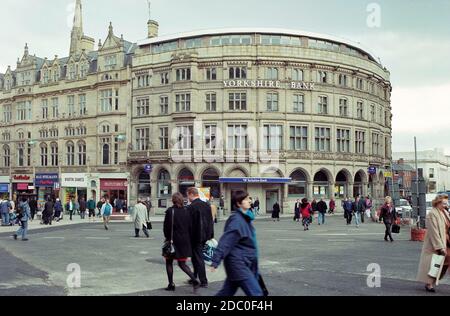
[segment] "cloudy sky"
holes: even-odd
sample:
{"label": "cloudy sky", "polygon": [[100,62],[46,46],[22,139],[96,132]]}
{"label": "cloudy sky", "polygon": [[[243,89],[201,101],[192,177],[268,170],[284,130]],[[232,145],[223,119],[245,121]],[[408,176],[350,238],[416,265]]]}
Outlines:
{"label": "cloudy sky", "polygon": [[[388,0],[376,1],[354,0],[279,0],[275,1],[243,0],[152,0],[152,18],[160,22],[160,34],[170,34],[185,31],[225,27],[272,27],[289,28],[329,34],[359,42],[376,54],[391,72],[391,79],[394,89],[392,103],[394,114],[394,151],[408,151],[413,149],[413,136],[417,135],[419,149],[444,148],[450,155],[450,42],[450,0]],[[71,15],[75,0],[1,0],[0,4],[2,15],[0,22],[0,42],[2,46],[0,53],[0,72],[5,72],[7,65],[14,65],[18,57],[22,56],[24,44],[28,43],[32,54],[42,57],[66,56],[69,48]],[[135,41],[145,38],[148,13],[146,0],[83,0],[85,34],[98,39],[106,37],[109,21],[113,22],[115,34],[123,34],[128,41]]]}

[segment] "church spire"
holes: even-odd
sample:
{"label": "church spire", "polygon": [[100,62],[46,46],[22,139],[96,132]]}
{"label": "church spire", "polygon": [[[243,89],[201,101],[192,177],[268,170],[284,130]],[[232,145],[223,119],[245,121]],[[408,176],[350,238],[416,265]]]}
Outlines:
{"label": "church spire", "polygon": [[71,36],[71,40],[70,53],[71,54],[79,53],[81,50],[83,34],[82,11],[82,7],[81,0],[76,0],[75,11]]}

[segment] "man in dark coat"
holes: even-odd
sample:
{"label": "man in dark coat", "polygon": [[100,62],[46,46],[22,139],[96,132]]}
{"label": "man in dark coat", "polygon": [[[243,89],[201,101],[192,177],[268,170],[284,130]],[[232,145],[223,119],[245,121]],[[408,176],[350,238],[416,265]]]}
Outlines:
{"label": "man in dark coat", "polygon": [[43,214],[43,223],[46,225],[52,225],[52,221],[54,210],[54,204],[53,202],[49,197],[47,201],[45,204]]}
{"label": "man in dark coat", "polygon": [[197,188],[189,188],[187,191],[188,198],[191,203],[188,208],[191,219],[192,237],[191,235],[192,245],[192,263],[194,267],[194,274],[196,278],[198,277],[201,283],[201,287],[208,288],[208,280],[206,276],[206,271],[203,256],[203,249],[207,241],[214,238],[214,229],[211,208],[207,203],[202,201],[199,196],[199,192]]}
{"label": "man in dark coat", "polygon": [[87,204],[84,198],[81,198],[79,202],[79,206],[80,214],[81,219],[85,219],[86,212],[87,208]]}
{"label": "man in dark coat", "polygon": [[297,200],[294,207],[294,221],[295,221],[299,222],[300,220],[300,213],[301,203],[299,199],[297,199]]}
{"label": "man in dark coat", "polygon": [[319,225],[324,225],[325,223],[325,219],[326,213],[328,208],[326,202],[321,199],[317,204],[317,210],[319,215],[318,222]]}
{"label": "man in dark coat", "polygon": [[31,221],[33,221],[35,216],[37,212],[38,205],[37,204],[37,200],[34,198],[33,197],[29,203],[31,215]]}
{"label": "man in dark coat", "polygon": [[275,222],[276,220],[280,221],[280,213],[281,211],[280,206],[277,201],[276,203],[275,201],[275,204],[273,206],[272,218],[273,218]]}

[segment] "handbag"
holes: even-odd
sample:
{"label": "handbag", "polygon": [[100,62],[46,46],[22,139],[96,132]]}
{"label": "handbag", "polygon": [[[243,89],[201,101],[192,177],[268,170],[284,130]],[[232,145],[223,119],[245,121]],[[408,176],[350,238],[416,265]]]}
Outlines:
{"label": "handbag", "polygon": [[400,234],[401,227],[399,225],[395,224],[392,226],[392,233],[396,234]]}
{"label": "handbag", "polygon": [[173,244],[173,236],[174,218],[174,210],[172,207],[172,216],[171,235],[171,239],[170,241],[168,240],[165,241],[162,247],[162,256],[167,257],[165,258],[170,258],[175,256],[175,248]]}
{"label": "handbag", "polygon": [[433,254],[431,264],[430,270],[428,274],[428,276],[437,280],[435,285],[438,285],[443,268],[446,257],[441,255]]}
{"label": "handbag", "polygon": [[263,293],[263,297],[267,297],[269,296],[269,292],[264,281],[263,277],[260,275],[259,274],[258,281],[258,282],[260,286]]}
{"label": "handbag", "polygon": [[147,222],[146,225],[148,230],[152,230],[153,228],[153,227],[151,222]]}

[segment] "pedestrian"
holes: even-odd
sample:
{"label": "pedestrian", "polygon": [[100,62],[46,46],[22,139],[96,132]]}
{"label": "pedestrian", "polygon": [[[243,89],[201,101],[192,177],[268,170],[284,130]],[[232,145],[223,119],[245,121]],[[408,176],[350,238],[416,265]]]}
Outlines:
{"label": "pedestrian", "polygon": [[212,261],[212,266],[211,271],[215,272],[223,260],[227,277],[222,288],[217,295],[221,297],[229,297],[234,296],[240,287],[248,297],[261,297],[264,295],[259,282],[260,278],[258,263],[258,250],[256,232],[253,223],[255,218],[254,213],[250,211],[250,202],[248,193],[243,191],[238,191],[233,194],[232,202],[236,210],[230,217],[225,226],[224,233],[214,254]]}
{"label": "pedestrian", "polygon": [[68,211],[70,216],[70,221],[74,220],[73,219],[73,215],[75,211],[75,201],[74,197],[70,197],[70,200],[67,202],[66,207],[66,211]]}
{"label": "pedestrian", "polygon": [[[223,193],[220,198],[220,200],[219,205],[221,214],[225,215],[224,211],[225,203],[225,199]],[[258,204],[259,207],[259,202],[257,198]]]}
{"label": "pedestrian", "polygon": [[342,206],[344,210],[344,217],[346,220],[347,225],[351,225],[353,214],[353,204],[351,200],[347,197],[346,197],[342,204]]}
{"label": "pedestrian", "polygon": [[20,222],[20,226],[19,230],[13,235],[13,237],[16,241],[19,235],[20,237],[21,235],[22,241],[28,241],[27,235],[28,229],[28,222],[31,217],[30,207],[29,206],[28,201],[26,197],[23,197],[21,202],[18,207],[18,215]]}
{"label": "pedestrian", "polygon": [[329,205],[329,214],[332,215],[334,214],[336,206],[336,203],[334,199],[335,198],[331,198]]}
{"label": "pedestrian", "polygon": [[298,198],[294,206],[294,221],[299,222],[300,220],[300,215],[301,203],[299,199]]}
{"label": "pedestrian", "polygon": [[355,224],[358,229],[361,221],[361,213],[364,212],[362,206],[363,204],[359,201],[361,201],[360,195],[357,195],[357,196],[354,202],[353,203],[352,210],[353,208],[353,215],[355,219]]}
{"label": "pedestrian", "polygon": [[212,217],[211,208],[207,203],[202,201],[199,196],[199,192],[197,188],[192,187],[187,190],[188,201],[189,200],[191,204],[187,207],[192,221],[192,262],[194,269],[194,273],[195,279],[199,278],[201,284],[200,286],[204,288],[208,288],[208,280],[206,274],[205,265],[203,257],[203,249],[207,241],[208,241],[214,238],[214,229]]}
{"label": "pedestrian", "polygon": [[256,216],[259,216],[260,214],[260,202],[258,197],[256,197],[254,204],[254,211]]}
{"label": "pedestrian", "polygon": [[136,204],[134,209],[133,218],[135,230],[135,237],[138,238],[140,237],[140,230],[142,229],[146,237],[149,238],[150,236],[148,230],[149,217],[148,216],[147,208],[144,203],[145,199],[143,198],[139,198],[137,204]]}
{"label": "pedestrian", "polygon": [[44,225],[52,225],[52,221],[54,213],[54,204],[50,197],[48,198],[44,206],[44,210],[42,216],[42,221]]}
{"label": "pedestrian", "polygon": [[87,209],[87,205],[85,200],[82,196],[79,202],[79,206],[80,214],[81,219],[84,220],[85,218],[86,213]]}
{"label": "pedestrian", "polygon": [[388,243],[388,236],[390,240],[390,241],[394,243],[394,240],[392,236],[392,226],[395,222],[397,218],[395,210],[392,203],[392,198],[388,196],[388,197],[385,198],[385,202],[381,209],[380,218],[383,222],[384,223],[386,228],[384,240]]}
{"label": "pedestrian", "polygon": [[95,212],[96,204],[94,199],[92,198],[94,197],[90,197],[87,203],[87,207],[89,215],[89,219],[90,221],[92,217],[92,222],[95,222]]}
{"label": "pedestrian", "polygon": [[365,217],[366,205],[366,201],[364,196],[360,196],[358,208],[359,212],[359,214],[361,217],[361,223],[365,223]]}
{"label": "pedestrian", "polygon": [[105,199],[103,198],[101,198],[98,202],[96,206],[98,211],[97,217],[98,216],[100,219],[101,215],[101,211],[102,207],[105,202]]}
{"label": "pedestrian", "polygon": [[8,200],[6,196],[0,203],[0,209],[2,221],[2,226],[10,226],[10,218],[9,214],[12,208],[11,204]]}
{"label": "pedestrian", "polygon": [[105,230],[109,230],[109,229],[108,225],[110,220],[110,216],[112,215],[113,208],[109,201],[109,197],[106,195],[104,198],[104,203],[102,206],[101,210],[101,214],[103,218],[104,226]]}
{"label": "pedestrian", "polygon": [[190,214],[184,205],[184,199],[182,193],[175,193],[172,197],[173,206],[166,210],[163,229],[166,242],[171,242],[175,250],[175,253],[169,256],[165,256],[166,264],[166,270],[169,284],[165,291],[175,291],[176,287],[173,280],[173,261],[177,260],[179,266],[182,271],[189,276],[190,280],[189,284],[193,284],[194,290],[199,288],[200,283],[196,278],[193,272],[187,264],[187,261],[193,256],[193,250],[191,245],[192,229],[192,223]]}
{"label": "pedestrian", "polygon": [[119,197],[119,198],[115,200],[115,208],[117,213],[123,214],[123,210],[124,206],[123,198],[121,197]]}
{"label": "pedestrian", "polygon": [[376,215],[372,214],[372,208],[373,204],[371,199],[370,196],[367,196],[365,200],[365,209],[366,215],[369,219],[370,217],[375,223],[375,216]]}
{"label": "pedestrian", "polygon": [[278,202],[277,200],[273,206],[272,218],[274,222],[276,221],[280,221],[280,211],[281,213],[280,204],[279,206]]}
{"label": "pedestrian", "polygon": [[311,201],[311,205],[312,211],[310,221],[310,225],[314,223],[314,217],[317,212],[318,212],[317,207],[317,202],[315,198],[314,198],[312,202]]}
{"label": "pedestrian", "polygon": [[428,275],[432,264],[433,255],[446,256],[442,273],[439,277],[439,280],[443,278],[447,272],[450,264],[450,238],[449,234],[450,224],[450,216],[445,208],[445,201],[446,195],[439,195],[432,201],[432,209],[427,216],[426,223],[427,230],[421,256],[417,279],[417,281],[424,283],[426,292],[436,293],[435,287],[437,279],[433,278]]}
{"label": "pedestrian", "polygon": [[325,201],[324,201],[322,197],[318,203],[317,202],[318,218],[318,224],[321,225],[321,224],[324,225],[325,223],[325,218],[328,207]]}
{"label": "pedestrian", "polygon": [[213,219],[213,223],[218,223],[218,216],[217,207],[214,203],[214,199],[212,195],[210,198],[210,205]]}
{"label": "pedestrian", "polygon": [[308,203],[308,199],[304,198],[303,200],[302,198],[302,203],[300,207],[300,211],[302,216],[302,222],[304,229],[304,231],[308,231],[309,229],[310,222],[311,218],[312,208],[310,203]]}
{"label": "pedestrian", "polygon": [[54,218],[58,223],[62,218],[62,213],[63,209],[62,204],[59,198],[57,198],[54,207],[55,212],[54,214]]}
{"label": "pedestrian", "polygon": [[150,219],[152,207],[152,203],[150,197],[147,197],[146,202],[145,204],[147,208],[148,216]]}
{"label": "pedestrian", "polygon": [[32,197],[29,203],[31,215],[31,221],[34,221],[34,218],[37,212],[38,207],[36,198]]}

